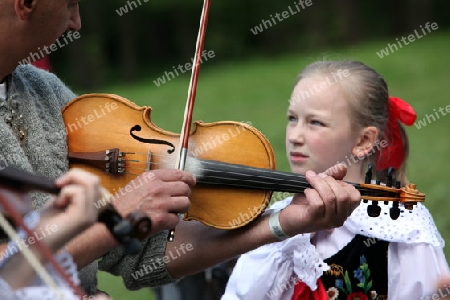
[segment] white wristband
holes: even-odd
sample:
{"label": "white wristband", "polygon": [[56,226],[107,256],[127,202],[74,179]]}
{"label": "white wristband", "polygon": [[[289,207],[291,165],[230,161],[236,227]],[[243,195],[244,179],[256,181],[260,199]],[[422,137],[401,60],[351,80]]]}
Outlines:
{"label": "white wristband", "polygon": [[281,211],[282,210],[275,212],[274,212],[270,215],[269,222],[269,226],[270,230],[275,237],[279,240],[282,241],[287,239],[290,238],[282,229],[279,219],[279,215]]}

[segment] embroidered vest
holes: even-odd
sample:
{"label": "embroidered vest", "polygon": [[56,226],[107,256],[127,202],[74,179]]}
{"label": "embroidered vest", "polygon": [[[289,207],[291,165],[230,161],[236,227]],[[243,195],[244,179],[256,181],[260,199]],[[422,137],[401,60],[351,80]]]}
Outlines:
{"label": "embroidered vest", "polygon": [[388,265],[387,256],[389,243],[375,238],[370,238],[360,235],[356,235],[343,249],[324,261],[331,267],[321,278],[328,295],[328,299],[339,300],[375,300],[380,300],[387,299],[388,284],[387,281],[387,269]]}

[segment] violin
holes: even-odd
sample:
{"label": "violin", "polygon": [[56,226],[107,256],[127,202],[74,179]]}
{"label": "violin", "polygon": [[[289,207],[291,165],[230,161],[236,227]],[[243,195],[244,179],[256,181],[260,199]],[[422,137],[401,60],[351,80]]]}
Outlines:
{"label": "violin", "polygon": [[[257,129],[245,123],[226,121],[207,123],[196,121],[189,137],[188,157],[185,164],[185,170],[194,174],[197,179],[197,185],[192,189],[190,210],[184,216],[184,220],[197,220],[209,226],[221,229],[234,229],[244,226],[259,216],[267,207],[273,192],[301,193],[307,188],[311,187],[303,175],[285,172],[275,171],[274,152],[267,138]],[[112,194],[121,192],[129,182],[143,172],[161,168],[174,168],[179,150],[179,135],[165,130],[156,126],[151,119],[152,108],[145,106],[141,107],[122,97],[110,94],[87,94],[78,97],[67,104],[62,111],[68,135],[69,160],[70,166],[84,169],[100,177],[105,187]],[[364,184],[351,183],[360,191],[364,201],[373,201],[368,207],[368,214],[372,217],[379,216],[381,209],[377,202],[394,202],[390,212],[391,218],[397,219],[400,213],[399,202],[407,209],[412,209],[416,203],[425,201],[425,195],[417,190],[413,183],[401,188],[399,182],[394,182],[392,169],[385,186],[371,183],[371,169],[369,169]]]}

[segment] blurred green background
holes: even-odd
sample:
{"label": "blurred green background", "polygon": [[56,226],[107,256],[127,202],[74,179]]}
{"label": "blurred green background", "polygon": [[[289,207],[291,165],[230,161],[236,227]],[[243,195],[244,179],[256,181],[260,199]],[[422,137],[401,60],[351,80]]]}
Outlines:
{"label": "blurred green background", "polygon": [[[295,77],[303,67],[318,59],[348,59],[361,60],[381,73],[389,84],[390,94],[403,98],[415,107],[419,120],[450,104],[448,88],[450,83],[450,32],[446,15],[450,8],[450,2],[421,0],[407,1],[312,1],[313,5],[256,35],[249,30],[275,14],[295,6],[293,1],[226,0],[212,3],[205,49],[214,51],[215,57],[202,64],[193,119],[208,122],[230,120],[249,122],[268,138],[275,151],[278,170],[289,170],[284,151],[285,114]],[[152,120],[161,128],[179,133],[181,126],[190,73],[179,76],[158,87],[153,82],[177,65],[189,62],[193,56],[202,1],[175,0],[160,2],[145,2],[141,0],[142,5],[119,17],[115,10],[128,3],[122,0],[112,0],[107,2],[89,1],[81,3],[84,26],[81,32],[81,38],[62,50],[51,55],[55,72],[78,93],[104,92],[118,94],[140,105],[153,106]],[[446,203],[450,188],[446,181],[450,176],[450,116],[443,116],[419,129],[415,125],[407,128],[410,139],[409,179],[418,185],[418,189],[427,195],[426,204],[434,216],[438,227],[447,242],[450,237],[450,220]],[[116,299],[154,299],[149,289],[133,292],[125,291],[120,279],[100,273],[100,288],[107,291]],[[414,33],[414,29],[424,36],[382,58],[376,53],[404,37]],[[439,29],[423,35],[420,28],[427,22],[437,22]],[[450,258],[450,250],[446,246],[445,253]]]}

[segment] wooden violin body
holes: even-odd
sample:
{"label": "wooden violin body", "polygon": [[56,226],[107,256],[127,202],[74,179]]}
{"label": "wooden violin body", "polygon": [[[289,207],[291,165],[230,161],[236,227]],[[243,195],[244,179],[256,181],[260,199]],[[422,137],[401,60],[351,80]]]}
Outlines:
{"label": "wooden violin body", "polygon": [[[175,168],[179,147],[179,135],[159,128],[151,120],[152,109],[148,107],[140,107],[128,100],[117,95],[105,94],[88,94],[76,98],[63,108],[63,115],[68,135],[69,159],[72,167],[78,167],[89,171],[100,177],[102,184],[112,195],[117,196],[148,182],[137,180],[127,186],[129,182],[145,171],[161,168]],[[275,169],[274,153],[268,140],[256,129],[244,123],[228,121],[212,123],[196,122],[190,136],[188,154],[194,157],[268,169]],[[185,220],[197,220],[209,226],[224,229],[233,229],[247,224],[257,217],[267,207],[273,191],[234,189],[223,187],[195,186],[192,191],[190,210],[185,216]]]}

